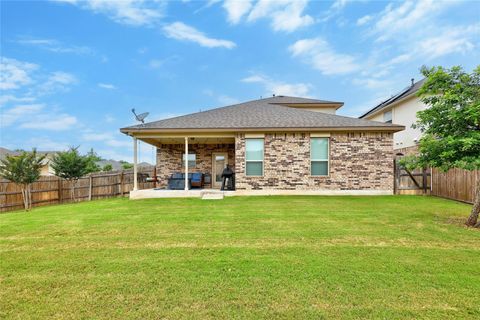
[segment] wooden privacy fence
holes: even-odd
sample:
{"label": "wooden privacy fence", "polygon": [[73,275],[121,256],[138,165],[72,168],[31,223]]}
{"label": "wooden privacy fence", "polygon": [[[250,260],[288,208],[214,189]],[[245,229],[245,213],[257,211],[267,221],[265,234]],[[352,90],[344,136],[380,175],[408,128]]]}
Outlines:
{"label": "wooden privacy fence", "polygon": [[397,158],[394,163],[395,191],[396,194],[408,194],[412,195],[419,194],[430,194],[431,188],[431,169],[418,169],[410,171],[403,167],[399,163],[399,159]]}
{"label": "wooden privacy fence", "polygon": [[[133,170],[117,172],[92,174],[82,178],[77,181],[75,189],[75,197],[77,201],[86,201],[96,199],[115,197],[121,197],[128,194],[133,188]],[[72,202],[71,189],[71,182],[52,176],[43,176],[36,182],[32,184],[32,207],[53,204]],[[0,212],[23,209],[23,203],[22,199],[21,188],[15,184],[7,180],[0,180]],[[138,189],[147,189],[155,187],[155,182],[146,182],[145,179],[148,176],[152,177],[154,174],[153,169],[139,171],[138,178]]]}
{"label": "wooden privacy fence", "polygon": [[431,194],[437,196],[470,203],[473,203],[477,186],[480,179],[480,170],[474,171],[469,171],[461,169],[452,169],[447,172],[443,172],[433,167],[432,172],[432,190]]}

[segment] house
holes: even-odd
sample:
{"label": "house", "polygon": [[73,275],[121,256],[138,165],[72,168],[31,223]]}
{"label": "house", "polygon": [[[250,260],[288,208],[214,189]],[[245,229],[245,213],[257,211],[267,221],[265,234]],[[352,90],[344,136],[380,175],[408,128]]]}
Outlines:
{"label": "house", "polygon": [[[57,151],[37,151],[38,156],[39,155],[46,155],[46,158],[43,160],[40,174],[43,176],[53,176],[54,172],[50,165],[50,161],[52,157]],[[1,147],[0,148],[0,159],[5,159],[6,155],[15,156],[20,155],[22,151],[14,151]]]}
{"label": "house", "polygon": [[427,106],[418,98],[416,94],[426,79],[416,82],[412,79],[411,84],[390,98],[382,102],[359,117],[361,119],[380,121],[387,123],[396,123],[405,126],[405,130],[394,133],[394,150],[399,152],[408,153],[416,150],[417,144],[421,136],[421,130],[412,128],[412,126],[417,120],[416,115],[418,111],[424,110]]}
{"label": "house", "polygon": [[134,173],[137,159],[137,139],[157,147],[157,164],[158,186],[165,189],[169,177],[176,172],[199,172],[212,175],[212,183],[206,187],[219,188],[221,183],[221,173],[227,163],[234,170],[236,178],[236,189],[248,194],[393,194],[393,134],[404,129],[402,125],[335,115],[335,111],[344,104],[339,102],[284,96],[275,96],[163,120],[122,128],[121,132],[134,138]]}

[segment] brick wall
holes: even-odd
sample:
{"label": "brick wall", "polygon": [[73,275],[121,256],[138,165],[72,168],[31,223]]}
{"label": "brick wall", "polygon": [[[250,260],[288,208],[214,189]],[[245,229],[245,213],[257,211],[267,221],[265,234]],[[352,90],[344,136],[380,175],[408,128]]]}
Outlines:
{"label": "brick wall", "polygon": [[267,189],[279,189],[288,190],[301,189],[310,190],[314,189],[337,190],[393,190],[393,135],[389,133],[332,133],[330,139],[330,173],[328,177],[310,177],[310,135],[306,133],[270,133],[265,135],[264,177],[245,177],[245,134],[237,134],[235,147],[236,167],[236,185],[238,190]]}
{"label": "brick wall", "polygon": [[[245,134],[236,134],[235,144],[189,144],[189,153],[196,153],[196,168],[190,168],[188,172],[199,172],[212,174],[212,152],[227,152],[229,163],[236,172],[236,185],[239,190],[265,189],[300,190],[393,190],[393,138],[391,133],[350,133],[332,133],[330,139],[330,173],[328,177],[310,177],[310,133],[281,133],[265,134],[264,177],[245,177]],[[158,187],[166,187],[169,176],[175,172],[183,172],[181,157],[184,151],[184,144],[172,145],[167,144],[160,146],[157,150],[157,173],[159,177]]]}
{"label": "brick wall", "polygon": [[[157,174],[159,178],[158,187],[166,187],[171,174],[184,171],[182,164],[182,156],[185,150],[185,146],[182,144],[165,144],[157,148]],[[235,166],[235,144],[189,144],[189,153],[196,153],[196,164],[195,168],[189,168],[189,172],[198,172],[212,174],[212,153],[219,152],[224,152],[228,153],[228,162],[233,169]]]}

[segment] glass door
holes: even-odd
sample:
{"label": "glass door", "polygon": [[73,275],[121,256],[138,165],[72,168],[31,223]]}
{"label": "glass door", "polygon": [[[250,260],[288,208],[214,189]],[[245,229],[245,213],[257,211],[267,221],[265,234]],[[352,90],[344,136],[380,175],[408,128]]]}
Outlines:
{"label": "glass door", "polygon": [[222,176],[221,178],[222,173],[228,162],[228,157],[227,153],[214,153],[212,157],[212,187],[215,188],[220,188],[222,184]]}

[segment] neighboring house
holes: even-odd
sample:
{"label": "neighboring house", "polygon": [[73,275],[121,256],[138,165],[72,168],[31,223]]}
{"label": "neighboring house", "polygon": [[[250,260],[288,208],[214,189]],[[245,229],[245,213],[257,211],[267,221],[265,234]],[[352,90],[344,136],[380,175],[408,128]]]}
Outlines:
{"label": "neighboring house", "polygon": [[[45,155],[46,153],[46,157],[43,161],[41,169],[41,175],[44,176],[50,176],[54,175],[54,172],[50,165],[50,160],[52,159],[53,155],[57,153],[57,151],[37,151],[38,156],[39,155]],[[14,151],[1,147],[0,148],[0,159],[4,159],[6,155],[16,156],[21,154],[22,153],[18,151]]]}
{"label": "neighboring house", "polygon": [[[102,170],[106,165],[110,165],[112,166],[112,170],[110,171],[119,171],[124,170],[122,161],[120,161],[109,159],[111,160],[101,160],[96,162],[96,163]],[[146,162],[142,162],[138,164],[138,167],[144,169],[150,169],[154,166],[151,164]]]}
{"label": "neighboring house", "polygon": [[394,133],[394,149],[412,150],[416,149],[417,144],[421,136],[421,131],[418,129],[413,129],[412,125],[417,121],[416,114],[419,111],[424,110],[427,106],[415,95],[422,85],[425,79],[423,79],[415,83],[413,79],[411,85],[390,98],[382,102],[358,118],[363,119],[377,121],[381,121],[387,123],[396,123],[405,126],[405,130]]}
{"label": "neighboring house", "polygon": [[[157,170],[159,187],[166,187],[169,176],[176,172],[199,172],[212,175],[212,184],[206,187],[220,188],[221,173],[227,163],[232,167],[236,175],[236,189],[253,192],[286,191],[296,193],[320,191],[324,193],[393,194],[393,134],[405,128],[399,125],[335,115],[335,111],[344,103],[311,99],[281,96],[258,100],[119,129],[134,138],[135,159],[138,139],[157,147]],[[186,157],[188,166],[184,166]]]}

